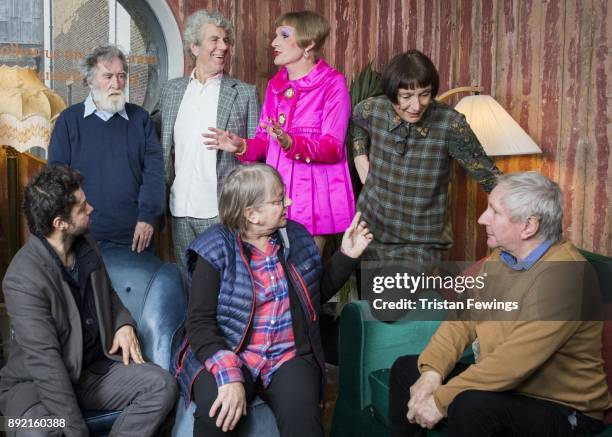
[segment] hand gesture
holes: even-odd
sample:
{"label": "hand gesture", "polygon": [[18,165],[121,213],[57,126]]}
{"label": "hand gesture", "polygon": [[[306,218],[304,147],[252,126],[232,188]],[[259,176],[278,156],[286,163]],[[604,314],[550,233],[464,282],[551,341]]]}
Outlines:
{"label": "hand gesture", "polygon": [[343,253],[352,258],[358,258],[363,252],[373,239],[373,235],[369,231],[365,221],[360,221],[361,213],[357,212],[354,217],[351,224],[344,233],[341,244],[341,249]]}
{"label": "hand gesture", "polygon": [[223,385],[218,388],[218,395],[210,409],[209,413],[209,417],[213,418],[219,409],[220,409],[216,422],[216,426],[220,428],[225,432],[233,430],[241,417],[246,415],[246,409],[247,405],[244,387],[242,382],[234,382]]}
{"label": "hand gesture", "polygon": [[138,221],[136,225],[133,237],[133,241],[132,243],[131,250],[139,253],[146,249],[150,244],[153,235],[154,227],[150,224],[142,221]]}
{"label": "hand gesture", "polygon": [[208,150],[223,150],[232,153],[240,152],[245,141],[240,137],[230,132],[212,127],[208,127],[209,131],[201,134],[204,139],[203,141]]}
{"label": "hand gesture", "polygon": [[276,140],[280,144],[283,149],[288,149],[291,145],[291,139],[287,133],[283,129],[281,125],[275,120],[267,116],[267,122],[261,122],[260,126],[266,130],[270,136]]}
{"label": "hand gesture", "polygon": [[134,328],[130,325],[124,325],[117,330],[114,336],[111,349],[109,350],[109,354],[114,355],[120,348],[122,351],[124,365],[129,365],[130,356],[135,363],[140,364],[145,362],[142,356],[138,340]]}

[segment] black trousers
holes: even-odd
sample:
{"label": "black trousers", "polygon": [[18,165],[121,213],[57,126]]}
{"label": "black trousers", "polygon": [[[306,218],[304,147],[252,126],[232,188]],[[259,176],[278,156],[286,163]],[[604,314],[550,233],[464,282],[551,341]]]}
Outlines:
{"label": "black trousers", "polygon": [[[321,397],[321,373],[320,368],[312,356],[298,356],[284,363],[276,372],[267,388],[263,387],[259,378],[255,382],[247,368],[242,368],[247,402],[251,402],[258,393],[273,411],[281,437],[323,437],[323,430],[320,405]],[[207,371],[203,371],[196,380],[193,387],[194,400],[197,406],[195,414],[194,436],[210,437],[221,436],[226,437],[238,435],[242,419],[238,423],[234,430],[226,433],[215,425],[216,417],[210,418],[209,411],[218,393],[216,382],[213,375]]]}
{"label": "black trousers", "polygon": [[[470,390],[460,393],[448,407],[448,433],[449,437],[466,436],[519,436],[556,437],[593,435],[603,430],[603,423],[568,407],[552,402],[518,394],[513,392],[494,392]],[[407,404],[410,398],[409,388],[420,376],[417,366],[418,356],[403,356],[396,360],[391,370],[390,381],[390,411],[391,433],[393,437],[403,437],[417,435],[425,435],[425,430],[416,424],[410,424],[407,419]],[[469,366],[459,362],[444,382],[464,371]]]}

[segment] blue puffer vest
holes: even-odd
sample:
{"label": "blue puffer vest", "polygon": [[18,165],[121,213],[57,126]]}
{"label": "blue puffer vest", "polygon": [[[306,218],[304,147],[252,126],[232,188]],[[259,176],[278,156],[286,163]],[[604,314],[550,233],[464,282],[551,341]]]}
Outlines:
{"label": "blue puffer vest", "polygon": [[[235,352],[242,351],[250,328],[255,310],[253,277],[242,241],[237,232],[228,230],[225,226],[218,224],[211,227],[192,242],[187,252],[186,261],[189,278],[199,255],[220,272],[220,286],[217,309],[217,324],[229,347]],[[277,231],[282,247],[279,257],[283,258],[286,277],[289,283],[290,299],[298,298],[308,322],[308,335],[312,350],[324,373],[324,361],[318,322],[320,299],[319,291],[322,269],[320,255],[312,237],[302,225],[289,220],[287,226]],[[171,371],[175,374],[187,403],[190,401],[193,381],[206,368],[195,356],[189,344],[189,339],[185,338],[176,352]]]}

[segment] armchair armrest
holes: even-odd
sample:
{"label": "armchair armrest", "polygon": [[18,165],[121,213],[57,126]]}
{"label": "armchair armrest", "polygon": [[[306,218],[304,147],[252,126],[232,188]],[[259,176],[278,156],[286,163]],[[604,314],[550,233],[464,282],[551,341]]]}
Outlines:
{"label": "armchair armrest", "polygon": [[340,323],[339,348],[339,401],[358,402],[359,411],[371,404],[371,391],[368,376],[374,370],[390,368],[396,358],[403,355],[418,354],[423,350],[439,326],[440,321],[411,320],[409,313],[407,318],[396,322],[390,323],[381,322],[374,318],[367,301],[355,301],[346,305],[342,312]]}
{"label": "armchair armrest", "polygon": [[168,370],[172,356],[171,346],[173,337],[184,321],[187,305],[187,295],[182,284],[182,278],[180,272],[175,264],[163,262],[152,253],[145,252],[138,254],[128,248],[118,247],[104,250],[102,255],[114,289],[134,319],[137,324],[138,335],[145,358]]}

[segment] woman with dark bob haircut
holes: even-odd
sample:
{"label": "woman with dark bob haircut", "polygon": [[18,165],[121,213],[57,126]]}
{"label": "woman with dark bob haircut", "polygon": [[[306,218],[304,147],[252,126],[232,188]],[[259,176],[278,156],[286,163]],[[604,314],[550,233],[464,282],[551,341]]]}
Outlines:
{"label": "woman with dark bob haircut", "polygon": [[329,299],[340,289],[356,266],[360,255],[373,238],[358,212],[343,236],[340,250],[332,257],[324,270],[314,239],[303,226],[287,218],[287,210],[291,203],[278,171],[265,164],[239,166],[231,172],[225,181],[219,201],[220,223],[208,229],[193,242],[187,252],[187,266],[191,287],[186,328],[186,338],[176,360],[179,383],[188,403],[192,395],[196,403],[194,435],[206,437],[236,435],[244,421],[239,419],[246,414],[246,405],[258,392],[274,412],[281,437],[310,437],[323,436],[320,407],[324,369],[324,360],[318,323],[320,303]]}
{"label": "woman with dark bob haircut", "polygon": [[329,23],[323,16],[311,11],[283,13],[276,21],[276,33],[272,43],[274,62],[280,69],[269,81],[263,104],[259,127],[253,139],[244,139],[230,133],[211,128],[214,134],[206,134],[208,147],[236,153],[237,158],[244,162],[264,161],[278,170],[294,203],[288,210],[288,217],[305,226],[314,237],[318,247],[322,252],[325,242],[325,235],[341,233],[350,225],[354,212],[354,197],[348,166],[345,140],[351,112],[351,103],[344,76],[325,62],[318,54],[329,34]]}
{"label": "woman with dark bob haircut", "polygon": [[424,88],[431,86],[430,92],[431,98],[435,98],[439,90],[439,76],[436,68],[430,59],[417,50],[411,50],[404,54],[394,57],[383,70],[382,80],[383,92],[393,104],[398,104],[398,95],[400,88],[405,89],[411,89]]}
{"label": "woman with dark bob haircut", "polygon": [[406,261],[421,272],[432,269],[452,243],[451,232],[445,227],[447,215],[447,201],[450,161],[451,156],[489,193],[492,189],[499,171],[485,152],[463,116],[446,104],[434,100],[439,88],[438,72],[430,59],[418,50],[410,50],[393,58],[385,67],[382,74],[382,87],[384,95],[366,99],[354,108],[350,133],[355,165],[363,186],[356,206],[377,238],[364,253],[364,259]]}

